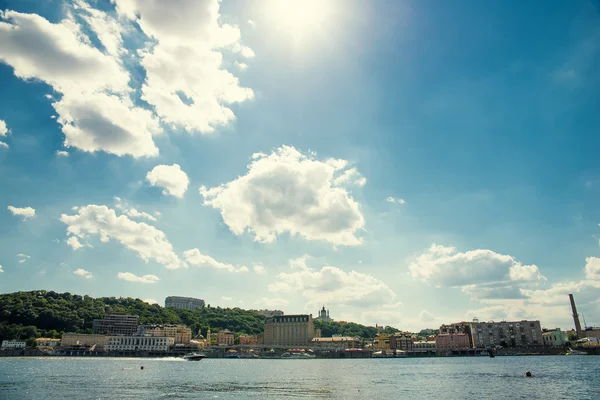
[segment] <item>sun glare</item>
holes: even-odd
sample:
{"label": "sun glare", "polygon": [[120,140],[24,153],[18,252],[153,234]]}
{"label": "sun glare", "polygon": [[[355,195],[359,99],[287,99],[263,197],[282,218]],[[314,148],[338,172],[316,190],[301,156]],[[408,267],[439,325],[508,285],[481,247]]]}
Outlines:
{"label": "sun glare", "polygon": [[270,24],[275,28],[278,34],[289,36],[293,41],[300,42],[308,38],[326,33],[328,28],[333,25],[332,20],[334,12],[334,0],[272,0],[265,3],[265,12]]}

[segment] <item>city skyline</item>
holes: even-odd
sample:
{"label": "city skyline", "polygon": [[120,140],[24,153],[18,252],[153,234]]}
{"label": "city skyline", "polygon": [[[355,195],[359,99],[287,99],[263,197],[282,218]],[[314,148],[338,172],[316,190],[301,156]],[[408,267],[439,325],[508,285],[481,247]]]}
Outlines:
{"label": "city skyline", "polygon": [[574,328],[568,294],[573,292],[582,324],[600,326],[600,164],[598,160],[600,113],[600,6],[591,0],[562,1],[549,8],[523,2],[386,2],[291,0],[283,7],[275,0],[183,0],[176,5],[152,0],[38,1],[4,0],[0,6],[0,203],[0,293],[41,289],[101,296],[134,297],[161,304],[169,296],[198,298],[213,306],[282,310],[287,314],[312,314],[325,304],[336,320],[415,331],[461,321],[539,320],[544,328]]}

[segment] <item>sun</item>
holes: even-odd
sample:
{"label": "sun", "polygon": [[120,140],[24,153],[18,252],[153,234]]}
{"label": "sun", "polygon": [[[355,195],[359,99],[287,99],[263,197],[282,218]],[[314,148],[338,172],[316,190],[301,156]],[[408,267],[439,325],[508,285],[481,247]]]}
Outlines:
{"label": "sun", "polygon": [[272,0],[264,2],[264,12],[269,24],[280,35],[287,36],[293,41],[299,43],[313,37],[322,35],[327,33],[327,31],[333,24],[332,20],[334,16],[335,6],[335,0]]}

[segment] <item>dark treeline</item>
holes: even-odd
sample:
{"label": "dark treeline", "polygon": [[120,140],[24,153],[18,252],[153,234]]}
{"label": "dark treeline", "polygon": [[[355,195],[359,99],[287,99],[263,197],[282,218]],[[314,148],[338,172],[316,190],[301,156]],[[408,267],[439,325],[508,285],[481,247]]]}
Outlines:
{"label": "dark treeline", "polygon": [[[64,332],[92,333],[92,320],[110,313],[139,315],[139,324],[181,324],[190,327],[195,336],[200,329],[204,336],[209,326],[214,334],[221,329],[228,329],[238,334],[259,334],[264,332],[264,317],[254,311],[235,308],[206,307],[196,310],[187,310],[162,307],[156,304],[149,304],[139,299],[107,297],[95,298],[86,295],[82,296],[74,294],[40,290],[41,291],[19,292],[0,295],[0,340],[10,339],[31,340],[37,337],[60,338]],[[315,321],[315,329],[321,329],[323,338],[337,334],[347,336],[357,336],[368,339],[374,338],[377,332],[376,328],[353,323],[325,322]],[[393,333],[399,330],[386,326],[385,333]]]}

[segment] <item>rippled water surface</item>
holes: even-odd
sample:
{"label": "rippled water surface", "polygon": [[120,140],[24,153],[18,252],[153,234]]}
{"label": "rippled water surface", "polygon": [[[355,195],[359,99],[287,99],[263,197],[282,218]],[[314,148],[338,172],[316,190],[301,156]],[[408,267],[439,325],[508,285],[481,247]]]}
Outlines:
{"label": "rippled water surface", "polygon": [[[284,399],[293,398],[316,399],[592,399],[600,399],[600,357],[588,356],[547,356],[543,357],[500,357],[391,359],[339,360],[256,360],[232,359],[228,360],[206,359],[199,362],[189,362],[172,359],[129,359],[36,358],[0,359],[0,399],[184,399]],[[523,375],[528,369],[535,375],[529,379]]]}

